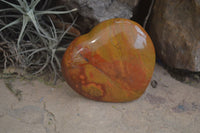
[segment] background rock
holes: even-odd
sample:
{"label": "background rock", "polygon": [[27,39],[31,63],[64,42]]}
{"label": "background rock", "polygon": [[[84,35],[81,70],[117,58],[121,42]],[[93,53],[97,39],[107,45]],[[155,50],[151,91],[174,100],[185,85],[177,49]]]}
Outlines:
{"label": "background rock", "polygon": [[130,19],[133,15],[133,11],[136,7],[138,4],[140,0],[60,0],[60,3],[58,4],[62,3],[66,4],[69,8],[75,8],[75,7],[79,9],[78,13],[83,17],[78,19],[80,20],[77,21],[80,27],[83,28],[83,31],[86,31],[90,29],[95,25],[105,20],[113,18],[125,18]]}
{"label": "background rock", "polygon": [[200,71],[200,0],[172,0],[156,0],[153,11],[153,13],[150,25],[150,34],[155,45],[158,56],[161,60],[169,66],[174,68],[183,69],[191,71]]}

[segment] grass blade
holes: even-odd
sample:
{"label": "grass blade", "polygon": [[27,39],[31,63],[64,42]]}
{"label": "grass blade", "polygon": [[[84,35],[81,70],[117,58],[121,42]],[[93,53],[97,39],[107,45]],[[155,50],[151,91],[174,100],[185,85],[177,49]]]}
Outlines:
{"label": "grass blade", "polygon": [[25,3],[21,0],[17,0],[21,7],[24,8],[26,7]]}
{"label": "grass blade", "polygon": [[42,27],[38,22],[36,18],[32,9],[27,13],[27,14],[31,20],[39,35],[45,38],[48,38],[50,40],[56,40],[52,38],[51,38],[50,34],[43,28]]}
{"label": "grass blade", "polygon": [[0,18],[8,18],[6,17],[14,18],[18,18],[22,15],[1,15]]}
{"label": "grass blade", "polygon": [[45,48],[41,48],[36,50],[30,54],[27,58],[29,58],[36,53],[42,51],[48,50],[48,48],[44,47]]}
{"label": "grass blade", "polygon": [[40,0],[36,0],[35,2],[35,0],[31,0],[30,8],[33,9],[35,9],[36,5],[40,2]]}
{"label": "grass blade", "polygon": [[5,9],[1,9],[0,12],[13,11],[11,10],[15,11],[17,9],[13,8],[7,8]]}
{"label": "grass blade", "polygon": [[8,24],[2,28],[0,30],[1,31],[9,27],[17,24],[20,23],[22,18],[18,18],[18,19]]}
{"label": "grass blade", "polygon": [[47,9],[50,11],[59,9],[66,8],[66,6],[57,6],[55,7]]}
{"label": "grass blade", "polygon": [[56,41],[58,37],[57,36],[57,32],[54,24],[51,18],[49,17],[48,17],[50,21],[53,28],[52,35],[54,39],[55,37]]}
{"label": "grass blade", "polygon": [[73,22],[65,31],[62,35],[61,37],[60,35],[59,42],[60,43],[62,39],[65,35],[65,34],[69,33],[68,32],[75,23],[78,17],[76,17]]}
{"label": "grass blade", "polygon": [[42,67],[37,71],[34,73],[32,74],[37,74],[43,71],[47,66],[50,60],[50,57],[47,55],[46,61]]}
{"label": "grass blade", "polygon": [[40,15],[49,14],[66,14],[77,11],[79,10],[76,8],[74,8],[74,9],[66,11],[49,11],[51,10],[44,11],[40,11],[36,12],[36,15]]}
{"label": "grass blade", "polygon": [[24,14],[24,11],[23,11],[21,6],[8,2],[4,0],[0,0],[3,2],[13,7],[18,10],[23,14]]}
{"label": "grass blade", "polygon": [[24,33],[24,31],[29,21],[29,17],[28,17],[24,15],[23,16],[23,24],[20,32],[20,36],[19,34],[17,45],[19,49],[20,48],[19,44],[22,38],[22,36]]}

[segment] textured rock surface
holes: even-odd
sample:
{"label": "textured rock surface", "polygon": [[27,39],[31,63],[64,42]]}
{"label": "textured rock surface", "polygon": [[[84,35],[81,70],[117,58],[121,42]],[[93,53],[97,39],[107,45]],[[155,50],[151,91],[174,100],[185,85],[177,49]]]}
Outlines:
{"label": "textured rock surface", "polygon": [[172,0],[156,0],[155,6],[154,6],[151,24],[150,31],[152,39],[156,47],[157,53],[160,58],[168,65],[175,68],[184,69],[192,71],[200,71],[200,0]]}
{"label": "textured rock surface", "polygon": [[84,26],[91,28],[98,23],[108,19],[115,18],[127,18],[127,19],[131,18],[133,14],[132,10],[137,6],[140,0],[60,0],[62,4],[63,3],[72,8],[76,7],[80,9],[79,12],[80,15],[84,18],[81,23],[85,25]]}
{"label": "textured rock surface", "polygon": [[22,92],[22,100],[18,101],[16,97],[9,90],[4,84],[4,80],[0,78],[0,133],[199,133],[200,129],[199,123],[200,123],[200,96],[199,86],[195,88],[174,80],[164,69],[157,65],[154,72],[153,79],[158,82],[157,88],[152,88],[150,84],[147,90],[143,96],[139,99],[137,101],[125,103],[112,103],[96,102],[82,97],[76,93],[64,82],[58,81],[56,86],[49,86],[37,81],[33,81],[17,79],[15,81],[11,80],[14,89],[20,89]]}

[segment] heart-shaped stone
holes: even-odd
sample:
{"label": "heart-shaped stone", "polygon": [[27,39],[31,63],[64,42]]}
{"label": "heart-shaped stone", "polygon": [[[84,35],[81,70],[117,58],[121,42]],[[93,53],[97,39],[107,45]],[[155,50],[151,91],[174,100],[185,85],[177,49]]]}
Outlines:
{"label": "heart-shaped stone", "polygon": [[141,26],[135,22],[127,19],[115,18],[103,22],[99,24],[88,33],[77,38],[70,44],[65,53],[63,57],[62,64],[62,72],[67,82],[75,91],[84,96],[91,99],[99,101],[116,102],[124,102],[133,100],[139,98],[143,94],[147,87],[151,79],[154,70],[155,62],[155,52],[153,44],[149,36]]}

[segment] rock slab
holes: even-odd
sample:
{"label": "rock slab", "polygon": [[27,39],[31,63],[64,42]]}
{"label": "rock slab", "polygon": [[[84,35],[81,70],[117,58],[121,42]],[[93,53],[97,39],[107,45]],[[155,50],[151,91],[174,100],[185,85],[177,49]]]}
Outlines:
{"label": "rock slab", "polygon": [[200,96],[199,85],[195,88],[177,81],[170,76],[168,72],[161,67],[156,65],[153,78],[158,83],[156,88],[152,88],[150,84],[144,95],[136,101],[125,103],[109,103],[92,101],[82,97],[73,91],[65,82],[58,80],[55,86],[44,85],[41,81],[34,81],[18,79],[12,80],[13,88],[22,90],[22,100],[20,101],[14,96],[4,84],[4,80],[0,78],[0,133],[150,133],[199,133],[200,127],[199,128],[200,118]]}
{"label": "rock slab", "polygon": [[184,0],[156,0],[153,10],[150,27],[150,34],[155,45],[158,56],[161,60],[169,66],[175,68],[198,72],[200,71],[200,0],[182,1]]}
{"label": "rock slab", "polygon": [[133,10],[138,4],[140,0],[59,0],[60,2],[58,3],[62,3],[71,8],[77,8],[79,9],[78,13],[84,18],[81,21],[82,24],[78,24],[82,27],[82,25],[88,28],[89,29],[93,28],[92,27],[100,22],[113,18],[123,18],[130,19],[133,15]]}

